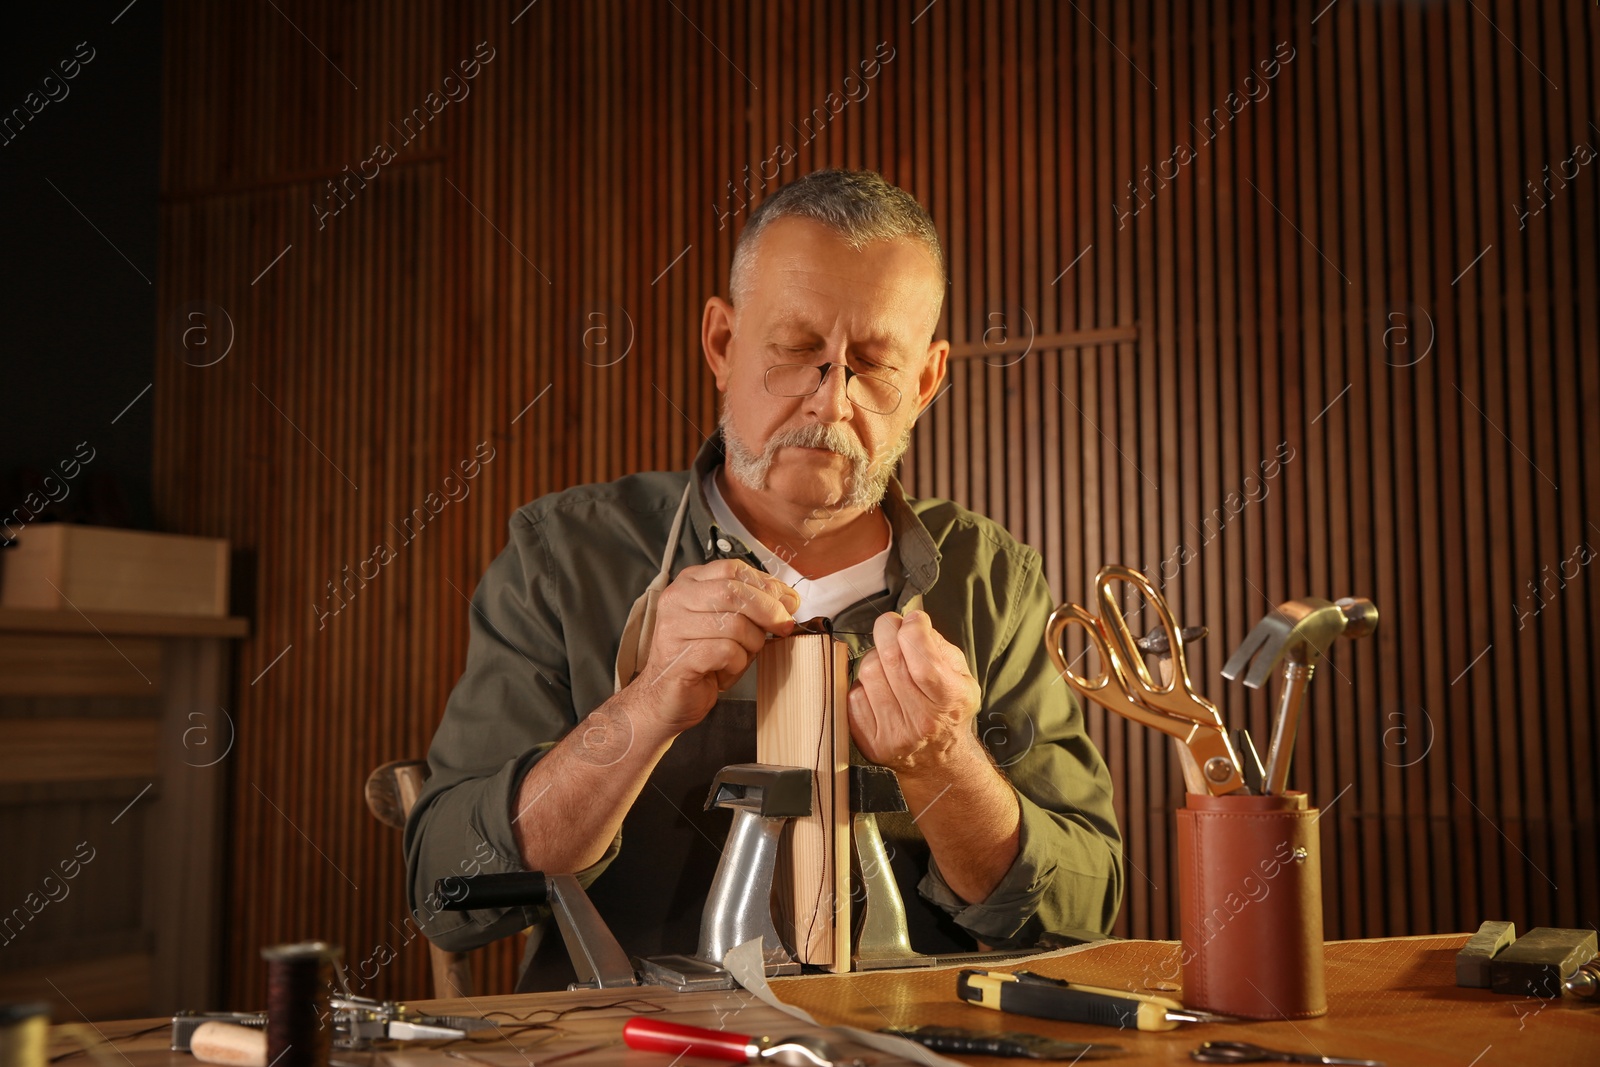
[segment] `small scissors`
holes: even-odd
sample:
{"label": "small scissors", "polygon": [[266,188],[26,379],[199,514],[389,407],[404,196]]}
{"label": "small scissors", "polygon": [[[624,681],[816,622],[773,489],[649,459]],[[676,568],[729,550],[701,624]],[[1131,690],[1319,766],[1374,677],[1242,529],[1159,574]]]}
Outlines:
{"label": "small scissors", "polygon": [[1191,1058],[1199,1062],[1214,1063],[1282,1062],[1333,1065],[1350,1065],[1354,1067],[1385,1067],[1383,1061],[1332,1057],[1310,1054],[1283,1052],[1244,1042],[1228,1041],[1207,1041],[1191,1052]]}
{"label": "small scissors", "polygon": [[[1054,662],[1078,694],[1118,714],[1176,737],[1186,786],[1190,793],[1221,795],[1237,792],[1245,787],[1239,761],[1216,706],[1195,692],[1185,663],[1183,635],[1164,599],[1144,575],[1127,567],[1107,565],[1096,575],[1095,590],[1101,613],[1098,617],[1076,604],[1063,604],[1052,613],[1046,631],[1047,648]],[[1151,676],[1144,654],[1131,632],[1113,591],[1113,583],[1133,584],[1156,613],[1171,654],[1171,677],[1158,684]],[[1062,637],[1070,624],[1083,627],[1100,660],[1100,673],[1091,679],[1075,673],[1066,660]]]}

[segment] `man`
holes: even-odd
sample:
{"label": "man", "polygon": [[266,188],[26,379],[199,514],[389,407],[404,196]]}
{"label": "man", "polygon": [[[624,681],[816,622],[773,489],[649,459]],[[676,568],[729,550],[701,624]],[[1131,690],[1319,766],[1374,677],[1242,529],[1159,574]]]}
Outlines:
{"label": "man", "polygon": [[[521,508],[511,521],[510,542],[474,594],[468,662],[430,750],[431,778],[406,830],[412,908],[433,941],[453,950],[473,947],[538,921],[532,909],[438,913],[434,880],[454,874],[527,869],[577,873],[628,953],[691,952],[729,816],[700,811],[712,776],[723,765],[754,760],[754,658],[770,635],[789,635],[798,621],[826,615],[852,651],[849,727],[859,758],[895,769],[912,814],[881,820],[919,951],[1033,945],[1045,931],[1107,930],[1121,901],[1121,854],[1108,774],[1042,644],[1051,598],[1036,555],[989,521],[942,500],[907,500],[891,473],[944,379],[950,345],[934,338],[947,278],[933,223],[914,199],[875,174],[822,171],[784,187],[754,211],[733,255],[729,298],[706,301],[700,340],[722,398],[720,430],[687,473],[648,473],[553,494]],[[522,988],[552,987],[572,979],[558,944],[536,944]]]}

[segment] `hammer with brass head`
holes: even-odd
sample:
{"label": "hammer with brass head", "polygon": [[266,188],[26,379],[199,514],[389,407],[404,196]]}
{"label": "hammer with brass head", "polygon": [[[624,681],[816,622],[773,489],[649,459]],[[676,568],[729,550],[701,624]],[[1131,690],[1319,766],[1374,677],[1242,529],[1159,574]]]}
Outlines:
{"label": "hammer with brass head", "polygon": [[1335,602],[1307,597],[1281,604],[1255,626],[1224,666],[1221,674],[1230,681],[1242,678],[1246,686],[1259,689],[1281,662],[1284,680],[1273,734],[1269,748],[1263,793],[1276,794],[1284,792],[1305,691],[1317,662],[1339,636],[1355,639],[1369,635],[1377,628],[1378,610],[1367,598],[1345,598]]}

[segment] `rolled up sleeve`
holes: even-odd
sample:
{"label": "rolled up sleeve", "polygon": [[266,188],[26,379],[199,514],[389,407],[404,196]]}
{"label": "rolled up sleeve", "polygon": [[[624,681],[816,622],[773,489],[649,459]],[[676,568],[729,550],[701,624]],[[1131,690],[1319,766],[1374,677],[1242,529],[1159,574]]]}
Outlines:
{"label": "rolled up sleeve", "polygon": [[[408,900],[414,917],[430,940],[447,949],[462,952],[516,932],[541,918],[539,909],[484,909],[468,912],[443,911],[436,887],[440,879],[523,870],[512,819],[520,784],[530,767],[576,724],[562,628],[545,593],[551,561],[538,527],[519,511],[510,524],[510,542],[482,578],[471,601],[467,658],[463,674],[452,692],[429,753],[430,780],[408,819],[405,835]],[[620,844],[614,841],[603,859],[580,877],[590,883],[616,854]]]}
{"label": "rolled up sleeve", "polygon": [[1116,919],[1124,888],[1121,838],[1112,802],[1112,783],[1104,761],[1089,737],[1078,699],[1058,676],[1044,644],[1045,630],[1053,603],[1035,554],[1025,549],[1027,564],[1018,575],[1017,593],[996,637],[999,651],[982,671],[984,704],[974,723],[982,742],[1017,793],[1020,810],[1019,851],[1014,863],[984,901],[969,903],[953,893],[933,863],[917,889],[980,941],[993,947],[1026,947],[1038,944],[1045,933],[1106,933]]}

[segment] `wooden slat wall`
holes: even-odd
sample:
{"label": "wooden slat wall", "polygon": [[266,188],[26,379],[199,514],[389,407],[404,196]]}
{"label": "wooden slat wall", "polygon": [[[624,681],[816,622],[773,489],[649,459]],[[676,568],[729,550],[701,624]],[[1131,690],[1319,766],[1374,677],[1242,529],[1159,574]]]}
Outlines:
{"label": "wooden slat wall", "polygon": [[[1295,596],[1371,595],[1385,616],[1376,638],[1337,648],[1313,684],[1295,777],[1323,807],[1329,937],[1466,929],[1489,917],[1572,926],[1600,920],[1595,848],[1597,589],[1583,558],[1600,546],[1600,379],[1595,165],[1552,179],[1521,219],[1523,184],[1557,174],[1578,144],[1600,147],[1595,105],[1600,13],[1583,1],[1402,3],[977,2],[573,3],[168,4],[161,301],[166,336],[156,382],[158,504],[169,529],[228,539],[253,554],[254,627],[237,666],[229,1000],[261,1001],[260,945],[314,934],[344,943],[355,966],[405,939],[398,842],[362,810],[360,781],[380,761],[421,754],[464,657],[466,600],[519,502],[571,484],[686,463],[715,418],[715,392],[698,353],[700,302],[723,285],[733,242],[783,145],[795,153],[781,180],[823,165],[873,166],[924,199],[945,237],[953,275],[945,329],[964,354],[921,427],[904,475],[915,493],[949,496],[988,513],[1041,551],[1056,595],[1081,600],[1101,564],[1122,561],[1161,575],[1182,618],[1211,627],[1194,668],[1214,697],[1265,744],[1269,705],[1217,677],[1226,654],[1273,603]],[[1182,799],[1170,745],[1092,710],[1089,722],[1115,773],[1131,868],[1119,934],[1168,937],[1175,921],[1171,808]],[[178,359],[179,312],[194,300],[226,309],[237,337],[226,360],[200,369]],[[481,41],[496,55],[412,144],[395,129]],[[395,530],[483,442],[495,455],[412,541]],[[319,228],[312,203],[386,140],[399,154]],[[414,945],[366,985],[381,995],[425,992],[424,954]],[[382,544],[395,556],[330,616],[329,588]],[[514,962],[504,946],[484,963],[483,988],[508,988]],[[1261,96],[1203,132],[1230,92]],[[1196,155],[1175,173],[1167,160],[1181,143]]]}

